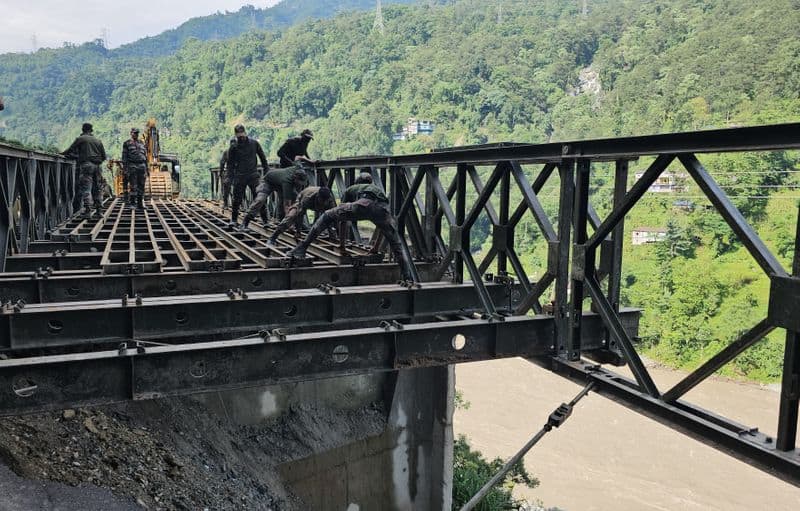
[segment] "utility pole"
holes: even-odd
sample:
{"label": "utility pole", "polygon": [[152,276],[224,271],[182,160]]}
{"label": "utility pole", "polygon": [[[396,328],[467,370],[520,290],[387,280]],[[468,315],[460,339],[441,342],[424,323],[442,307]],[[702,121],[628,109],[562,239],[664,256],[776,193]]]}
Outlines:
{"label": "utility pole", "polygon": [[38,48],[38,43],[36,34],[34,32],[31,37],[31,41],[32,53],[36,52]]}
{"label": "utility pole", "polygon": [[384,23],[383,19],[382,12],[381,0],[377,0],[376,16],[373,27],[373,31],[379,31],[382,35],[384,32]]}
{"label": "utility pole", "polygon": [[109,48],[109,28],[105,27],[101,29],[101,35],[100,37],[104,48],[107,49]]}

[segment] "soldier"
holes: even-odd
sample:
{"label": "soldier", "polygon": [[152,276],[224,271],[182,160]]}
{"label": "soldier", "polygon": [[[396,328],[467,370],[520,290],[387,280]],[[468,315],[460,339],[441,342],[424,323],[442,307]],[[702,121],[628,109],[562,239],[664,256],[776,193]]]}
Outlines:
{"label": "soldier", "polygon": [[266,157],[260,144],[255,140],[247,136],[244,125],[239,124],[234,128],[235,138],[231,140],[226,165],[227,172],[230,174],[233,187],[233,195],[230,228],[236,227],[238,222],[239,210],[247,188],[250,188],[252,194],[256,197],[256,190],[259,185],[260,177],[257,166],[257,159],[261,161],[262,167],[267,173],[268,165]]}
{"label": "soldier", "polygon": [[299,191],[304,189],[308,183],[308,177],[305,171],[296,166],[290,168],[273,170],[266,173],[262,182],[257,189],[255,198],[243,220],[242,229],[247,229],[248,224],[254,219],[256,214],[261,214],[263,220],[266,224],[266,214],[264,207],[268,198],[274,191],[278,195],[278,217],[282,218],[287,214]]}
{"label": "soldier", "polygon": [[308,129],[304,129],[300,136],[288,138],[278,150],[277,154],[280,159],[280,168],[286,168],[296,165],[301,162],[313,163],[308,154],[308,146],[313,137],[313,133]]}
{"label": "soldier", "polygon": [[82,126],[82,133],[63,154],[64,155],[77,160],[78,174],[78,193],[83,203],[83,218],[88,219],[91,215],[93,205],[99,215],[102,205],[102,193],[100,184],[101,172],[100,166],[107,157],[102,141],[93,136],[93,125],[85,122]]}
{"label": "soldier", "polygon": [[228,160],[229,151],[227,148],[222,154],[219,165],[220,173],[221,194],[222,194],[223,211],[228,208],[231,191],[231,182],[230,169],[226,169],[226,165]]}
{"label": "soldier", "polygon": [[[276,241],[280,234],[284,232],[294,224],[295,226],[295,236],[298,238],[301,232],[302,221],[308,210],[312,210],[318,213],[322,213],[337,206],[330,189],[326,187],[307,187],[300,192],[295,203],[289,209],[284,218],[275,229],[275,231],[269,239],[267,245],[274,246]],[[331,235],[331,239],[335,239],[335,231],[332,225],[330,231]]]}
{"label": "soldier", "polygon": [[315,223],[306,237],[298,246],[287,254],[292,258],[304,258],[308,247],[322,231],[337,223],[348,221],[369,220],[381,231],[389,243],[395,258],[400,264],[402,275],[405,280],[414,280],[413,263],[403,249],[401,240],[397,231],[396,222],[389,209],[389,202],[382,189],[372,183],[372,177],[366,173],[362,173],[353,185],[346,189],[341,205],[325,212]]}
{"label": "soldier", "polygon": [[130,198],[130,205],[135,206],[140,210],[144,210],[143,200],[146,178],[148,170],[147,165],[147,152],[145,144],[138,138],[140,133],[138,128],[132,128],[130,132],[131,138],[125,141],[123,144],[121,161],[123,170],[123,197],[127,203],[128,197],[128,187],[132,184],[134,194]]}

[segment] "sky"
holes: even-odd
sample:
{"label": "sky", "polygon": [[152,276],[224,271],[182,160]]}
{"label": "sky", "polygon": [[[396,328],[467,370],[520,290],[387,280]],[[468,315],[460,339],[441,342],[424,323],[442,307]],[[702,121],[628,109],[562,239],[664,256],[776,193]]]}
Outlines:
{"label": "sky", "polygon": [[[65,41],[78,44],[103,37],[103,29],[107,30],[109,47],[113,48],[140,38],[157,34],[174,27],[193,17],[208,15],[216,12],[235,11],[244,5],[251,4],[261,8],[276,4],[279,0],[161,0],[150,3],[139,0],[122,1],[118,0],[0,0],[0,53],[32,51],[34,34],[37,47],[61,47]],[[146,5],[153,5],[151,10]]]}

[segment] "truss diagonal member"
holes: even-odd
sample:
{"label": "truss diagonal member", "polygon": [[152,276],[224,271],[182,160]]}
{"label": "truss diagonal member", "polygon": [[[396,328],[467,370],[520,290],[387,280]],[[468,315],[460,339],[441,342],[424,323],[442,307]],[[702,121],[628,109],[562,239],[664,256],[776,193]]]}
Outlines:
{"label": "truss diagonal member", "polygon": [[456,254],[453,250],[447,250],[444,257],[440,262],[436,263],[436,265],[432,272],[432,277],[429,279],[432,281],[438,281],[442,280],[446,272],[451,268],[453,263],[453,259]]}
{"label": "truss diagonal member", "polygon": [[[446,196],[448,199],[448,203],[454,196],[456,192],[457,186],[458,177],[454,176],[449,185],[446,191]],[[436,216],[437,220],[441,218],[444,214],[444,212],[442,204],[439,204],[437,209]]]}
{"label": "truss diagonal member", "polygon": [[764,319],[729,345],[674,386],[664,394],[662,399],[666,402],[674,402],[726,364],[774,330],[775,328]]}
{"label": "truss diagonal member", "polygon": [[[424,169],[419,169],[415,176],[408,189],[406,196],[401,205],[397,215],[399,224],[398,229],[402,237],[404,231],[406,220],[406,216],[411,210],[414,203],[415,197],[425,175]],[[401,174],[401,177],[406,177]]]}
{"label": "truss diagonal member", "polygon": [[[528,294],[532,291],[532,287],[530,281],[518,256],[515,250],[511,244],[508,245],[506,253],[519,282],[522,286],[526,294]],[[537,311],[537,313],[541,311]]]}
{"label": "truss diagonal member", "polygon": [[555,276],[549,273],[545,273],[540,280],[536,283],[528,294],[520,303],[517,307],[514,312],[515,315],[523,315],[532,309],[537,313],[541,313],[541,307],[539,303],[539,299],[544,292],[552,283],[555,279]]}
{"label": "truss diagonal member", "polygon": [[[467,166],[467,171],[474,186],[479,195],[482,195],[485,189],[482,181],[474,165]],[[484,205],[487,214],[491,222],[496,225],[499,223],[499,218],[492,204],[487,201]],[[500,163],[496,166],[495,171],[504,164]],[[491,191],[493,192],[495,186],[491,186]],[[476,210],[479,211],[480,207]]]}
{"label": "truss diagonal member", "polygon": [[484,258],[479,266],[479,272],[482,276],[485,273],[494,261],[498,253],[496,247],[492,246]]}
{"label": "truss diagonal member", "polygon": [[[467,236],[472,226],[475,222],[480,214],[481,210],[485,208],[491,222],[495,225],[499,225],[499,218],[489,202],[489,199],[500,181],[502,177],[503,173],[507,171],[507,162],[499,162],[496,166],[487,182],[485,187],[481,188],[480,179],[475,184],[476,189],[479,193],[478,198],[467,216],[464,223],[464,235]],[[473,166],[468,167],[470,175],[477,174]],[[475,176],[472,180],[475,181]]]}
{"label": "truss diagonal member", "polygon": [[679,156],[681,162],[701,189],[764,271],[768,275],[786,276],[787,272],[765,245],[737,208],[733,204],[727,196],[702,165],[693,153]]}
{"label": "truss diagonal member", "polygon": [[[548,241],[552,241],[557,238],[555,230],[539,200],[536,194],[538,193],[529,183],[521,166],[518,162],[512,161],[510,164],[513,175],[523,196],[525,203],[532,213],[540,229]],[[511,224],[511,218],[508,223]]]}
{"label": "truss diagonal member", "polygon": [[657,157],[644,174],[631,188],[623,200],[600,225],[586,243],[587,251],[594,249],[610,234],[618,222],[629,212],[668,166],[674,160],[675,156],[671,154],[662,154]]}
{"label": "truss diagonal member", "polygon": [[653,397],[660,397],[658,389],[635,349],[630,338],[624,329],[619,317],[603,293],[594,276],[588,274],[584,283],[593,301],[597,306],[604,323],[611,334],[611,338],[617,342],[620,346],[641,390]]}
{"label": "truss diagonal member", "polygon": [[[556,163],[547,163],[540,172],[532,184],[532,188],[535,194],[538,194],[546,183],[549,178],[557,167]],[[516,226],[523,217],[525,213],[529,209],[525,200],[522,200],[519,204],[509,220],[509,225]]]}
{"label": "truss diagonal member", "polygon": [[439,207],[450,225],[455,225],[455,221],[456,221],[454,213],[449,202],[450,198],[443,188],[437,172],[432,172],[433,168],[428,168],[427,173],[432,184],[433,190],[439,202]]}
{"label": "truss diagonal member", "polygon": [[485,311],[487,315],[492,315],[496,314],[496,309],[491,297],[482,279],[482,277],[469,250],[467,250],[462,252],[464,263],[467,268]]}

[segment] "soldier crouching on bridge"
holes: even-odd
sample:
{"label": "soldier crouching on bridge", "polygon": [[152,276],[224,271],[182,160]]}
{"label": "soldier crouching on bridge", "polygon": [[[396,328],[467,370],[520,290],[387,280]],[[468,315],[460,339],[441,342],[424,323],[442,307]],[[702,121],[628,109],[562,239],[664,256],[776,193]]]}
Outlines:
{"label": "soldier crouching on bridge", "polygon": [[98,215],[102,207],[101,172],[100,166],[107,158],[105,150],[101,141],[93,136],[93,125],[85,122],[82,126],[82,133],[63,154],[64,155],[77,160],[78,172],[78,194],[82,201],[83,207],[82,217],[87,220],[91,215],[92,207],[96,208]]}
{"label": "soldier crouching on bridge", "polygon": [[231,140],[226,167],[233,185],[233,193],[230,228],[237,227],[239,212],[247,188],[251,189],[251,193],[255,198],[257,194],[256,190],[259,185],[260,177],[257,164],[259,159],[265,172],[269,169],[266,156],[259,142],[247,136],[244,125],[238,124],[234,128],[235,137]]}
{"label": "soldier crouching on bridge", "polygon": [[278,195],[278,217],[283,218],[289,211],[299,191],[303,190],[308,185],[308,177],[305,171],[299,167],[290,167],[270,171],[265,174],[263,180],[257,189],[255,198],[243,220],[242,229],[245,230],[257,214],[261,214],[262,220],[266,223],[266,212],[264,207],[268,198],[274,191]]}
{"label": "soldier crouching on bridge", "polygon": [[[295,203],[288,210],[286,215],[276,228],[275,231],[269,239],[267,245],[274,246],[277,238],[294,224],[295,228],[295,235],[298,239],[301,233],[302,222],[308,210],[321,213],[336,207],[336,202],[330,189],[326,187],[307,187],[300,192]],[[330,227],[331,239],[335,239],[335,230],[332,224]]]}
{"label": "soldier crouching on bridge", "polygon": [[135,205],[138,210],[144,210],[143,200],[147,173],[147,154],[146,147],[143,141],[139,140],[139,128],[132,128],[130,132],[131,138],[127,140],[123,143],[122,154],[121,160],[123,169],[123,193],[124,199],[128,200],[128,183],[132,182],[134,191],[134,198],[130,198],[130,206]]}
{"label": "soldier crouching on bridge", "polygon": [[395,220],[390,211],[389,202],[382,189],[376,185],[372,184],[372,177],[367,173],[362,173],[353,185],[346,189],[341,205],[327,211],[317,220],[304,240],[294,249],[287,254],[292,258],[304,258],[307,248],[324,230],[337,223],[349,221],[369,220],[379,229],[388,241],[394,256],[400,265],[403,279],[411,281],[415,279],[412,269],[413,263],[403,249]]}

